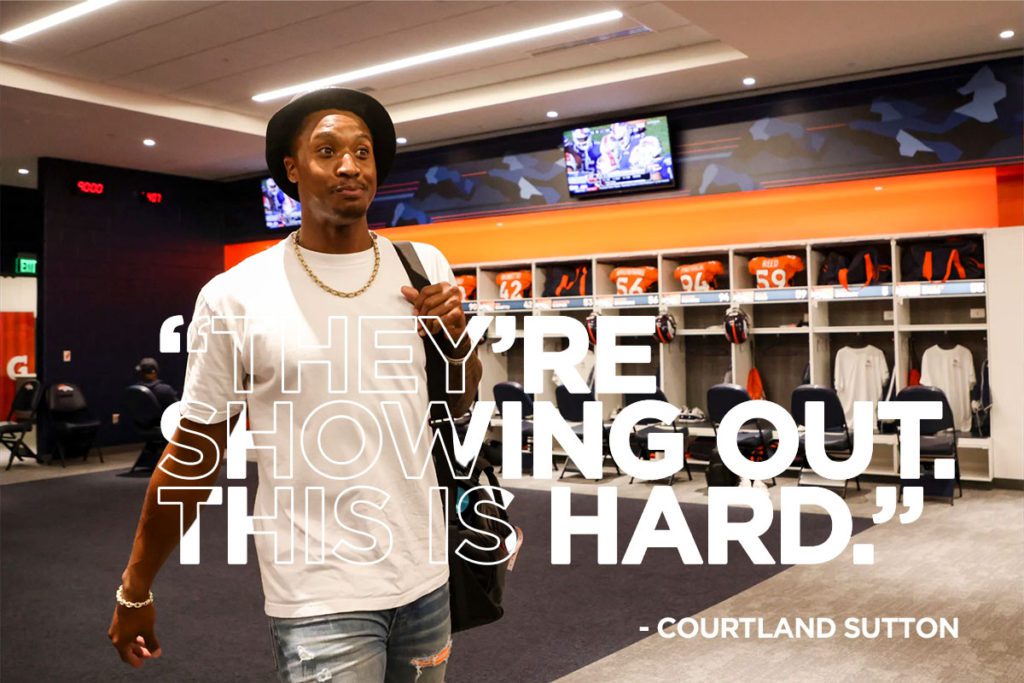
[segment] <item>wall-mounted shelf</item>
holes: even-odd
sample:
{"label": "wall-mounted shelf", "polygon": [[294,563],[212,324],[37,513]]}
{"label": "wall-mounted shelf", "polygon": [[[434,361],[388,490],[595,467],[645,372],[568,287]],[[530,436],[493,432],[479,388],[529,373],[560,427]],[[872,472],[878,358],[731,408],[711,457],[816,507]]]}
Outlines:
{"label": "wall-mounted shelf", "polygon": [[699,329],[677,329],[677,336],[722,336],[724,339],[724,330],[722,326],[716,326],[715,328]]}
{"label": "wall-mounted shelf", "polygon": [[593,309],[594,305],[594,298],[591,296],[575,297],[541,298],[535,300],[534,310],[586,310]]}
{"label": "wall-mounted shelf", "polygon": [[814,333],[841,334],[858,334],[881,333],[892,333],[896,327],[892,324],[887,325],[873,325],[851,326],[818,326],[814,328]]}
{"label": "wall-mounted shelf", "polygon": [[660,304],[660,298],[658,294],[636,294],[634,295],[602,295],[596,297],[595,302],[597,308],[635,308],[650,307],[657,308]]}
{"label": "wall-mounted shelf", "polygon": [[752,303],[764,303],[804,301],[808,299],[808,287],[793,287],[791,288],[767,289],[746,289],[734,291],[733,299],[737,304]]}
{"label": "wall-mounted shelf", "polygon": [[840,286],[821,286],[811,288],[810,298],[817,301],[837,301],[892,298],[893,292],[893,285],[880,285],[858,286],[854,285],[848,289]]}
{"label": "wall-mounted shelf", "polygon": [[916,282],[910,283],[897,283],[894,287],[896,297],[907,298],[963,296],[983,296],[986,292],[986,284],[984,280],[964,280],[941,283]]}
{"label": "wall-mounted shelf", "polygon": [[534,306],[533,299],[511,299],[509,300],[504,300],[482,301],[478,302],[478,312],[495,312],[518,311],[532,310]]}
{"label": "wall-mounted shelf", "polygon": [[779,327],[762,327],[764,328],[755,327],[750,331],[754,334],[775,335],[784,334],[806,334],[810,332],[810,327]]}
{"label": "wall-mounted shelf", "polygon": [[662,303],[670,307],[677,306],[721,304],[731,304],[732,296],[729,291],[714,291],[692,292],[673,292],[662,294],[661,297]]}
{"label": "wall-mounted shelf", "polygon": [[984,323],[971,324],[973,323],[949,323],[947,324],[903,324],[899,325],[898,329],[903,332],[923,332],[930,331],[945,332],[968,331],[986,331],[988,326]]}

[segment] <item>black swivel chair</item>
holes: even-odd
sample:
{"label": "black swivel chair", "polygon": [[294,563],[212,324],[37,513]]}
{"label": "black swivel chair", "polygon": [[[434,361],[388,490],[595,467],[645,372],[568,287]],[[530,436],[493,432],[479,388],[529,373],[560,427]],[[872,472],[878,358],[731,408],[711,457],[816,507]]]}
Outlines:
{"label": "black swivel chair", "polygon": [[502,405],[507,402],[512,403],[516,402],[521,403],[522,429],[524,453],[529,454],[528,465],[531,470],[533,466],[533,421],[534,407],[532,397],[526,393],[520,383],[512,381],[507,381],[495,384],[493,390],[494,399],[497,404],[498,413],[502,416]]}
{"label": "black swivel chair", "polygon": [[[954,464],[954,474],[959,496],[949,495],[950,506],[954,504],[954,497],[963,497],[958,452],[958,438],[951,408],[943,391],[936,387],[920,385],[903,388],[895,397],[895,401],[927,401],[940,402],[942,406],[942,415],[939,419],[922,420],[920,424],[920,454],[922,462],[952,457]],[[900,491],[901,497],[905,479],[901,479]]]}
{"label": "black swivel chair", "polygon": [[[844,455],[848,457],[852,455],[853,445],[852,437],[846,421],[844,408],[834,389],[820,385],[804,384],[795,388],[791,396],[791,415],[798,426],[806,426],[806,403],[811,402],[822,402],[824,406],[824,450],[828,456]],[[838,489],[838,483],[818,477],[813,479],[809,476],[805,477],[807,467],[805,441],[805,437],[801,434],[800,445],[804,454],[797,485],[812,485]],[[843,498],[847,495],[848,480],[844,480],[842,484]],[[858,490],[861,490],[859,476],[854,479]]]}
{"label": "black swivel chair", "polygon": [[[580,423],[572,426],[574,433],[582,438],[584,431],[583,423],[584,417],[584,402],[596,400],[593,388],[586,394],[573,393],[565,385],[561,385],[556,388],[556,405],[561,415],[566,421]],[[608,444],[611,422],[605,422],[602,426],[602,450],[603,458],[611,458],[617,474],[621,476],[621,471],[610,454]],[[563,478],[567,471],[580,472],[567,457],[559,476],[559,480]]]}
{"label": "black swivel chair", "polygon": [[[708,418],[715,432],[716,437],[719,426],[729,411],[739,404],[752,400],[746,389],[738,384],[722,383],[709,388],[707,394]],[[766,430],[758,420],[753,420],[743,425],[737,433],[736,441],[739,451],[748,458],[766,458],[771,455],[770,448],[771,430]],[[774,477],[771,485],[775,484]]]}
{"label": "black swivel chair", "polygon": [[[670,424],[663,423],[655,418],[643,418],[634,427],[634,441],[642,447],[644,456],[649,457],[651,452],[646,447],[648,435],[656,433],[681,433],[684,443],[688,435],[688,430],[674,421]],[[654,392],[649,394],[624,394],[624,407],[643,400],[655,400],[670,403],[661,388],[656,388]],[[690,481],[694,478],[684,454],[683,465]],[[668,485],[674,484],[676,471],[668,479]],[[631,476],[630,484],[635,480]]]}
{"label": "black swivel chair", "polygon": [[[51,422],[55,437],[57,454],[61,461],[61,465],[65,467],[65,455],[71,450],[84,450],[83,459],[87,459],[95,441],[101,423],[92,416],[82,391],[76,385],[68,383],[56,383],[49,386],[46,392],[47,409],[51,417]],[[100,462],[104,462],[102,451],[98,447]]]}
{"label": "black swivel chair", "polygon": [[22,383],[15,393],[6,421],[0,422],[0,444],[8,448],[10,452],[10,457],[6,469],[10,469],[15,459],[22,460],[27,456],[37,458],[36,454],[24,443],[25,437],[31,432],[43,391],[40,382],[34,378]]}
{"label": "black swivel chair", "polygon": [[164,409],[154,393],[145,385],[138,384],[126,387],[124,399],[125,411],[138,435],[145,440],[144,446],[128,473],[133,474],[137,470],[154,470],[167,444],[161,430],[161,420]]}

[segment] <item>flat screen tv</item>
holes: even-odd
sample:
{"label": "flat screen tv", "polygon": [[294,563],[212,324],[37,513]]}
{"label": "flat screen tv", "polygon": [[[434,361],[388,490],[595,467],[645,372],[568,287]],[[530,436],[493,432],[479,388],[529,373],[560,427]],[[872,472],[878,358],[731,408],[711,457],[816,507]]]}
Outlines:
{"label": "flat screen tv", "polygon": [[266,227],[271,229],[300,226],[301,221],[301,212],[300,203],[287,196],[271,177],[261,181],[262,197]]}
{"label": "flat screen tv", "polygon": [[585,127],[564,131],[563,146],[569,191],[571,196],[583,196],[655,187],[665,187],[675,185],[667,117],[652,117],[617,122],[605,125]]}

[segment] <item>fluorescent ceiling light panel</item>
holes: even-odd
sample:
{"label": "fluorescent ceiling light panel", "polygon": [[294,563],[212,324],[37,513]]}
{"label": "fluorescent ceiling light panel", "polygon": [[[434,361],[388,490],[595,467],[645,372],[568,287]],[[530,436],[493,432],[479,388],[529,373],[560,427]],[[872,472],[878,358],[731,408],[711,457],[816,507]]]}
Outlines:
{"label": "fluorescent ceiling light panel", "polygon": [[328,77],[255,95],[251,98],[257,102],[265,102],[320,88],[358,80],[382,74],[520,42],[622,18],[623,12],[616,10],[604,12],[497,36],[368,67],[338,74]]}
{"label": "fluorescent ceiling light panel", "polygon": [[118,0],[88,0],[57,12],[25,25],[7,32],[0,34],[0,41],[11,43],[98,10],[115,3]]}
{"label": "fluorescent ceiling light panel", "polygon": [[460,112],[550,96],[562,97],[567,93],[659,76],[748,58],[746,54],[719,42],[710,42],[661,52],[611,60],[607,62],[473,88],[391,105],[388,109],[394,122],[398,124]]}

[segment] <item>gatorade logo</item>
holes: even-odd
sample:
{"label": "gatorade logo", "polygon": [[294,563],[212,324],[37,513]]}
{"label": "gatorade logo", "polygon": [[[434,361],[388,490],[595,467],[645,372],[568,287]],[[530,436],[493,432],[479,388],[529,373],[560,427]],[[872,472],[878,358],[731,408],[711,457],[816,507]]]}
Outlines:
{"label": "gatorade logo", "polygon": [[18,377],[30,374],[28,370],[28,355],[19,355],[11,357],[7,364],[6,368],[7,376],[12,380],[14,380]]}

